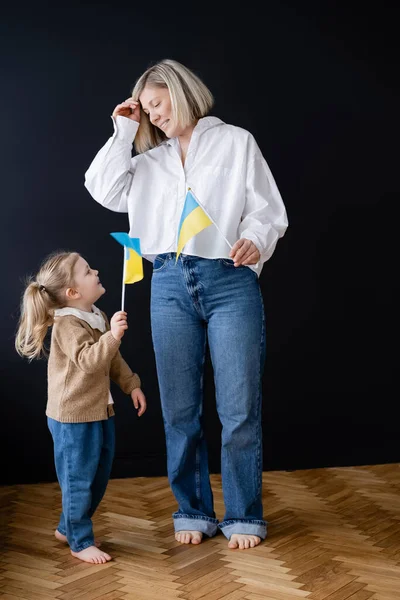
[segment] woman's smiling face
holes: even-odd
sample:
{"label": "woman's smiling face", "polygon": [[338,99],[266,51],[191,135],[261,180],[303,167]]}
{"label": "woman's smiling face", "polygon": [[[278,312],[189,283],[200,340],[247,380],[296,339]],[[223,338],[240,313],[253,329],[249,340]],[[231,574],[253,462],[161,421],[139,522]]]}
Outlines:
{"label": "woman's smiling face", "polygon": [[178,127],[173,118],[171,99],[168,88],[145,86],[139,98],[143,110],[148,116],[151,123],[165,133],[168,138],[176,137],[180,132]]}

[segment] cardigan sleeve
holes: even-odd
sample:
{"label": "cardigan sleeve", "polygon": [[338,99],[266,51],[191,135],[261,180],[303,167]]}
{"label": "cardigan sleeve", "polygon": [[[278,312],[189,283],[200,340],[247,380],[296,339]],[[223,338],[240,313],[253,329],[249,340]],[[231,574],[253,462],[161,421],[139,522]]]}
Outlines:
{"label": "cardigan sleeve", "polygon": [[138,375],[132,371],[128,365],[122,357],[120,352],[118,351],[115,357],[112,359],[110,371],[110,379],[115,382],[125,394],[130,394],[135,389],[141,387],[141,381]]}
{"label": "cardigan sleeve", "polygon": [[[111,362],[110,371],[110,379],[115,382],[125,394],[130,394],[135,389],[141,387],[141,381],[138,375],[131,370],[119,351],[118,350]],[[110,324],[107,316],[102,310],[102,313],[106,323],[107,330],[110,331]]]}
{"label": "cardigan sleeve", "polygon": [[72,316],[58,318],[53,331],[54,339],[64,354],[80,369],[84,372],[90,374],[102,369],[108,369],[111,361],[118,351],[120,345],[120,341],[116,340],[109,331],[103,334],[97,342],[94,339],[86,328],[79,319]]}

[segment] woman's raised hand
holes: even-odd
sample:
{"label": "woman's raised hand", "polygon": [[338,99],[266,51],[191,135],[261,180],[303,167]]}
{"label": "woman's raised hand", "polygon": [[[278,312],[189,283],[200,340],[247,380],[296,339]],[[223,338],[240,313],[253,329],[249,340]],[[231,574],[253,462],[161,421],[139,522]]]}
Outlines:
{"label": "woman's raised hand", "polygon": [[113,117],[122,116],[138,122],[140,122],[140,104],[138,101],[134,101],[132,98],[128,98],[127,100],[116,106],[112,114]]}

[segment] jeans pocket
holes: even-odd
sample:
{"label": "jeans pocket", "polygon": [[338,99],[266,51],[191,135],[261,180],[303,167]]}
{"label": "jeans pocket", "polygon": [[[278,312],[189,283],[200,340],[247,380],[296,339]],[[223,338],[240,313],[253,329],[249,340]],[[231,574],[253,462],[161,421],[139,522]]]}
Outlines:
{"label": "jeans pocket", "polygon": [[234,261],[230,259],[228,259],[222,258],[218,260],[220,260],[221,264],[227,267],[233,267],[234,269]]}
{"label": "jeans pocket", "polygon": [[158,272],[164,269],[167,264],[168,261],[166,256],[158,255],[157,255],[154,261],[153,266],[153,273]]}
{"label": "jeans pocket", "polygon": [[251,268],[247,265],[241,265],[237,267],[234,266],[234,261],[230,259],[221,258],[219,259],[218,259],[221,265],[228,270],[234,270],[238,272],[246,273],[249,272],[253,274],[255,276],[256,280],[258,280],[258,276],[256,272]]}

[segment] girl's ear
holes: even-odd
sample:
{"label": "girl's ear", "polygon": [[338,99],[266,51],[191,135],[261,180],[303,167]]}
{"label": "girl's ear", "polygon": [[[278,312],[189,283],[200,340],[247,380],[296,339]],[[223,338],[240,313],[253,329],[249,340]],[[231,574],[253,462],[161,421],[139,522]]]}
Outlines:
{"label": "girl's ear", "polygon": [[80,294],[76,289],[72,288],[67,288],[65,292],[65,295],[67,299],[71,300],[75,300],[79,298],[80,296]]}

